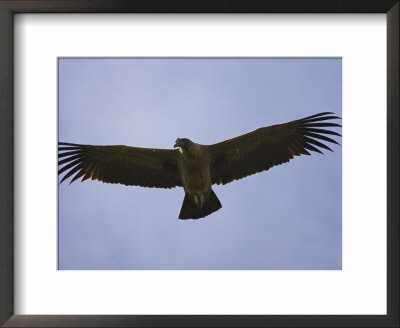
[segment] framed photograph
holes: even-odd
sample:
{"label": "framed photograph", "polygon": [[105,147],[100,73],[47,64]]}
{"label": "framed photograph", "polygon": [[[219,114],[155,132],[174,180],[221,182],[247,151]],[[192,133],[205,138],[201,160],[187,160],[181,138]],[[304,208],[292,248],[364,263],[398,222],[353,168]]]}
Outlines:
{"label": "framed photograph", "polygon": [[[59,140],[68,143],[60,145],[60,181],[65,180],[59,186],[58,270],[342,270],[342,179],[341,174],[342,162],[340,142],[342,58],[171,58],[68,58],[58,59]],[[80,155],[79,138],[90,138],[84,144],[97,143],[114,146],[87,147],[81,152],[100,152],[100,161],[106,160],[102,151],[111,151],[109,160],[118,168],[119,158],[130,152],[140,152],[127,161],[141,173],[137,176],[109,174],[99,161],[99,179],[112,183],[69,184],[76,174],[82,175],[73,164]],[[293,121],[298,118],[311,117],[298,123],[312,129],[308,133],[320,140],[313,139],[326,154],[313,157],[298,152],[294,155],[288,151],[285,130],[292,131],[294,122],[279,126],[275,138],[283,138],[274,144],[269,137],[275,127],[264,128],[264,151],[253,150],[253,139],[261,122]],[[187,175],[184,158],[198,150],[211,151],[220,146],[211,160],[209,171],[215,172],[214,186],[206,182],[204,191],[190,184],[194,177],[184,182],[179,177]],[[230,155],[232,141],[226,141],[218,146],[210,146],[239,135],[244,135],[240,141],[241,157]],[[172,169],[159,167],[150,172],[153,152],[166,163],[170,163]],[[129,144],[130,140],[137,141],[135,147],[126,148],[114,145]],[[140,159],[142,152],[148,151],[150,158]],[[197,198],[201,209],[190,206]],[[311,153],[319,153],[313,146],[306,146]],[[264,169],[268,172],[245,177]],[[241,160],[247,162],[248,167],[240,167]],[[201,151],[195,164],[203,160]],[[258,161],[267,164],[259,169]],[[283,150],[273,151],[276,144]],[[156,186],[160,189],[137,187]],[[265,191],[267,185],[271,185],[271,190]],[[226,162],[218,159],[226,156]],[[237,162],[227,165],[228,160]]]}
{"label": "framed photograph", "polygon": [[372,326],[398,327],[398,308],[398,87],[399,1],[301,2],[293,0],[276,3],[181,3],[93,1],[85,3],[62,1],[0,1],[1,31],[2,108],[1,209],[1,323],[4,327],[193,326],[257,326],[276,327]]}

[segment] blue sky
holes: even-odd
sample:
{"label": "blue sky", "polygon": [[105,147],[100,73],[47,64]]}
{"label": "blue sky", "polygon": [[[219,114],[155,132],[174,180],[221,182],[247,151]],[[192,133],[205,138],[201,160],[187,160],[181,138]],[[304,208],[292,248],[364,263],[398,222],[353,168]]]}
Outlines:
{"label": "blue sky", "polygon": [[[223,205],[222,209],[201,220],[177,220],[184,196],[183,188],[167,190],[107,184],[93,181],[62,183],[59,188],[59,269],[109,269],[240,270],[340,270],[342,261],[342,167],[341,146],[332,145],[333,152],[297,157],[288,163],[226,185],[212,187]],[[263,126],[282,123],[325,111],[331,111],[341,116],[342,90],[341,59],[155,59],[85,59],[63,58],[59,60],[59,141],[99,145],[121,144],[141,147],[172,148],[177,137],[186,137],[200,144],[213,144],[248,132]]]}

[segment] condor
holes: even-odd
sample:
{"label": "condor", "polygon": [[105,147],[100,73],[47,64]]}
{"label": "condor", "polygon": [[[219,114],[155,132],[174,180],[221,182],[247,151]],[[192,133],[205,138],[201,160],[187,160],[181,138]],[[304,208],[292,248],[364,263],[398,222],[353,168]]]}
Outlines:
{"label": "condor", "polygon": [[339,118],[329,111],[286,123],[261,128],[246,134],[212,145],[204,145],[198,144],[186,138],[177,138],[173,149],[159,149],[141,148],[118,145],[108,146],[96,146],[59,142],[59,174],[65,173],[60,183],[72,176],[71,183],[80,178],[82,182],[88,179],[97,180],[107,183],[117,183],[130,186],[138,186],[156,188],[165,188],[184,187],[185,195],[178,219],[198,219],[206,216],[220,209],[222,205],[212,189],[212,184],[226,184],[232,181],[269,169],[274,166],[288,162],[296,156],[305,155],[311,155],[309,151],[323,153],[319,148],[332,151],[324,142],[338,144],[335,140],[326,135],[341,136],[329,128],[342,126],[331,121]]}

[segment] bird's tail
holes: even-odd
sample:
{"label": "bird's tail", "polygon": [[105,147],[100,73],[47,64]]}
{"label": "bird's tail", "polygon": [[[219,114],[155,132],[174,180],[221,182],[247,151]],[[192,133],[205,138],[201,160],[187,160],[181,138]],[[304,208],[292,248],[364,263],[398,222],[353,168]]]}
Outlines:
{"label": "bird's tail", "polygon": [[221,204],[215,193],[211,190],[210,194],[202,207],[198,208],[190,199],[187,195],[185,195],[181,210],[179,215],[179,219],[198,219],[206,216],[222,208]]}

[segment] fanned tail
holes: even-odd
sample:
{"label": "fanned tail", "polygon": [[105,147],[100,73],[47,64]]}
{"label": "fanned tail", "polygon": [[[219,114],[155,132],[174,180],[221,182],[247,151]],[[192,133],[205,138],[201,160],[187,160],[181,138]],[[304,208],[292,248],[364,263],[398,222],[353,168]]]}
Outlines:
{"label": "fanned tail", "polygon": [[194,204],[192,202],[189,197],[185,195],[181,210],[179,215],[179,219],[185,220],[186,219],[198,219],[206,216],[222,208],[221,204],[215,193],[211,190],[208,198],[204,204],[200,209]]}

